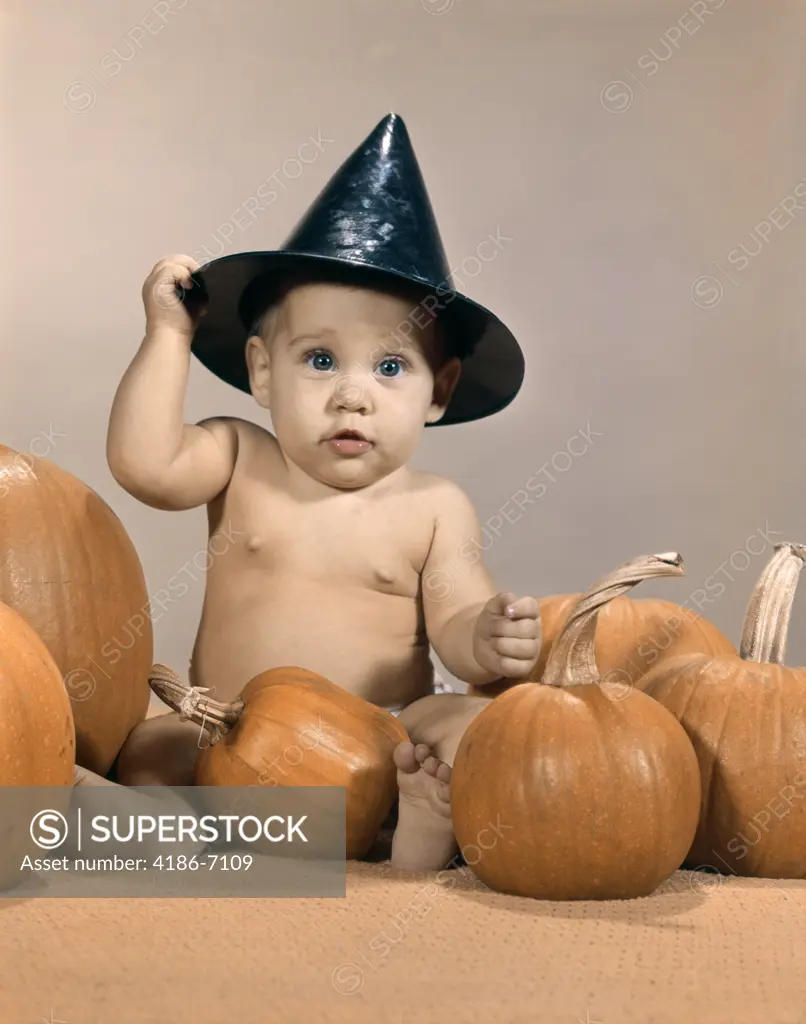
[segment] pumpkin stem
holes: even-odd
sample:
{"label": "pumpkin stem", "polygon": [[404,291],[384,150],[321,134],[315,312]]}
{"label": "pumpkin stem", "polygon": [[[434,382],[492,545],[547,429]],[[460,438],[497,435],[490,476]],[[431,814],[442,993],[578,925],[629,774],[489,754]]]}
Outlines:
{"label": "pumpkin stem", "polygon": [[799,575],[806,560],[806,546],[792,543],[775,544],[774,554],[761,574],[751,597],[745,616],[741,639],[740,654],[742,659],[755,662],[783,665],[790,617]]}
{"label": "pumpkin stem", "polygon": [[190,720],[209,731],[211,738],[211,745],[215,744],[236,724],[245,705],[241,697],[230,703],[224,703],[205,696],[207,688],[193,687],[186,683],[171,669],[161,664],[154,664],[149,675],[149,684],[154,693],[173,710],[179,712],[180,721]]}
{"label": "pumpkin stem", "polygon": [[684,574],[682,557],[676,552],[641,556],[627,562],[601,579],[582,595],[570,614],[560,634],[553,644],[541,683],[555,686],[570,686],[600,683],[600,678],[594,652],[595,631],[599,612],[603,606],[644,580],[665,576],[680,576]]}

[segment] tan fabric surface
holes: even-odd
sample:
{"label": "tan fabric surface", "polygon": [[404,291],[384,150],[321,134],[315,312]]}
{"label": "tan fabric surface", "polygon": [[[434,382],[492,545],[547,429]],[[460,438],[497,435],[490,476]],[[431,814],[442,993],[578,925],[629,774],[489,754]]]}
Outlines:
{"label": "tan fabric surface", "polygon": [[0,901],[0,1019],[3,1024],[37,1024],[42,1020],[75,1024],[236,1024],[293,1024],[395,1022],[464,1024],[494,1022],[582,1024],[806,1024],[806,883],[729,879],[679,872],[650,898],[627,902],[547,903],[501,896],[474,882],[468,871],[404,877],[384,864],[350,864],[346,900],[72,900]]}

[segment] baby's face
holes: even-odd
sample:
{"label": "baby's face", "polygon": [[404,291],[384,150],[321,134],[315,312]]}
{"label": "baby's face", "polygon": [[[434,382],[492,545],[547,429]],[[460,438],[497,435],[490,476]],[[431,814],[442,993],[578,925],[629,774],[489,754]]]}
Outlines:
{"label": "baby's face", "polygon": [[[336,488],[353,489],[368,486],[406,464],[414,451],[426,422],[436,422],[443,414],[459,376],[461,364],[455,357],[442,365],[441,342],[432,324],[407,334],[414,305],[404,299],[368,289],[321,283],[300,285],[289,292],[275,312],[274,327],[266,341],[251,337],[247,350],[253,396],[270,411],[276,437],[287,458],[313,478]],[[365,440],[338,439],[337,434],[347,431],[359,432]]]}

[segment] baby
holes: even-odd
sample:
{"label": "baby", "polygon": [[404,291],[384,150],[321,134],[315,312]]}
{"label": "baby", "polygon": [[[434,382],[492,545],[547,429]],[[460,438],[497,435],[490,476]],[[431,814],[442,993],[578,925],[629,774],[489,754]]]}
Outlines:
{"label": "baby", "polygon": [[[301,666],[398,715],[411,738],[394,752],[399,788],[398,822],[392,845],[392,865],[409,870],[441,869],[457,852],[450,817],[450,767],[465,728],[490,700],[481,696],[435,692],[430,644],[451,673],[477,688],[504,677],[523,679],[535,665],[541,645],[537,600],[497,591],[481,559],[460,558],[459,549],[471,540],[481,549],[481,530],[471,500],[452,481],[408,467],[426,423],[436,423],[445,411],[463,368],[436,319],[412,332],[402,348],[394,333],[421,296],[408,282],[381,288],[329,279],[311,272],[285,276],[270,305],[256,321],[245,347],[251,392],[258,404],[270,413],[274,432],[238,418],[212,418],[188,426],[182,414],[193,336],[205,308],[190,312],[176,290],[191,287],[196,260],[177,254],[157,263],[143,286],[147,333],[114,398],[106,452],[113,477],[133,496],[154,508],[177,511],[207,505],[211,559],[201,621],[191,661],[190,681],[223,702],[234,698],[254,675],[278,665]],[[118,780],[127,785],[189,785],[199,746],[199,727],[171,713],[145,720],[132,731],[118,759]]]}

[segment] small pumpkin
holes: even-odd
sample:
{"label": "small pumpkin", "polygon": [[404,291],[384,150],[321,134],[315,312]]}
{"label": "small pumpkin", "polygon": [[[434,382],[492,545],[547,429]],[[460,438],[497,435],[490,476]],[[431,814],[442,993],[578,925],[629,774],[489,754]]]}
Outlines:
{"label": "small pumpkin", "polygon": [[595,656],[596,619],[605,605],[646,578],[682,575],[682,559],[675,553],[633,559],[597,583],[581,597],[554,644],[541,683],[527,682],[515,686],[492,701],[471,723],[460,742],[452,768],[451,785],[452,816],[457,841],[473,871],[490,887],[509,894],[555,900],[634,898],[647,895],[680,866],[697,827],[700,787],[697,759],[685,732],[671,713],[636,688],[614,690],[603,685]]}
{"label": "small pumpkin", "polygon": [[[641,679],[652,666],[670,658],[687,653],[736,654],[735,646],[706,618],[677,603],[653,598],[635,600],[627,596],[620,596],[602,607],[597,623],[595,642],[596,664],[604,680],[613,685],[642,687]],[[542,679],[551,650],[581,596],[577,594],[547,596],[539,601],[542,636],[541,653],[527,680],[536,682]],[[471,687],[468,692],[493,698],[521,681],[502,679],[481,687]]]}
{"label": "small pumpkin", "polygon": [[346,793],[347,859],[361,858],[369,851],[397,795],[397,770],[393,760],[394,748],[409,737],[396,717],[315,673],[299,667],[276,667],[252,678],[235,701],[225,704],[204,696],[201,690],[187,686],[171,669],[156,664],[151,671],[150,686],[167,705],[210,732],[210,744],[202,747],[196,761],[195,784],[201,786],[345,786]]}
{"label": "small pumpkin", "polygon": [[699,761],[702,783],[700,822],[685,864],[693,867],[709,866],[721,872],[757,877],[806,878],[806,668],[784,666],[787,633],[797,581],[806,557],[805,546],[786,543],[777,545],[754,590],[746,612],[739,655],[685,655],[660,664],[644,678],[644,691],[671,712],[680,722],[691,739]]}
{"label": "small pumpkin", "polygon": [[79,479],[46,459],[24,456],[0,444],[0,543],[4,555],[0,562],[0,600],[22,615],[44,642],[59,669],[72,704],[76,733],[76,763],[105,776],[132,728],[146,717],[149,699],[148,674],[153,658],[153,638],[148,595],[140,561],[125,528],[109,506]]}
{"label": "small pumpkin", "polygon": [[[42,640],[22,616],[0,602],[0,704],[3,726],[0,736],[0,787],[71,787],[74,775],[75,735],[71,706],[58,668]],[[25,853],[41,857],[41,851],[32,846],[27,825],[36,812],[48,808],[66,813],[71,789],[49,793],[46,807],[39,806],[35,793],[25,788],[4,794],[3,819],[0,823],[0,889],[21,882],[20,865]]]}

